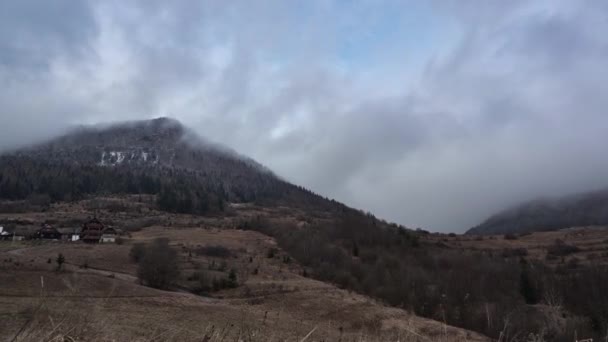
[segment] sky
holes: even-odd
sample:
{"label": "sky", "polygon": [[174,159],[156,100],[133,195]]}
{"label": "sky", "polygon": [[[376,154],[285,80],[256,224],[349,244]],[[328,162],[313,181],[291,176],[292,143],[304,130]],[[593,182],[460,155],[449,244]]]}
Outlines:
{"label": "sky", "polygon": [[462,232],[499,210],[532,199],[608,187],[608,115],[608,2],[601,0],[551,1],[455,0],[382,0],[136,1],[7,0],[0,3],[0,151],[49,138],[75,125],[173,116],[206,138],[225,145],[264,164],[289,181],[405,226],[445,232]]}

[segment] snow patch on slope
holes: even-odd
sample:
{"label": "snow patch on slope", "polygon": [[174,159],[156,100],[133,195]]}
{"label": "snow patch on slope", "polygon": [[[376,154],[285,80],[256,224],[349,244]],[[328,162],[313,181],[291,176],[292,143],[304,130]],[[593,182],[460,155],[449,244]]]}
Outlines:
{"label": "snow patch on slope", "polygon": [[159,160],[159,156],[151,156],[151,153],[138,150],[131,151],[103,151],[101,154],[101,158],[97,164],[100,166],[115,166],[120,165],[124,163],[146,163],[157,164]]}

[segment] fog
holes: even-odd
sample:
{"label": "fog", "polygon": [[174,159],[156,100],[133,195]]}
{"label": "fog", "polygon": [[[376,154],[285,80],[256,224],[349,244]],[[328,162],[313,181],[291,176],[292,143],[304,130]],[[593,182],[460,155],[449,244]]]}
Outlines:
{"label": "fog", "polygon": [[0,7],[0,151],[51,137],[75,125],[169,116],[176,118],[202,136],[257,160],[288,180],[391,221],[431,230],[462,232],[498,210],[532,198],[584,191],[608,186],[608,161],[604,151],[608,141],[608,88],[608,7],[604,1],[327,1],[286,2],[282,1],[52,1],[1,1]]}

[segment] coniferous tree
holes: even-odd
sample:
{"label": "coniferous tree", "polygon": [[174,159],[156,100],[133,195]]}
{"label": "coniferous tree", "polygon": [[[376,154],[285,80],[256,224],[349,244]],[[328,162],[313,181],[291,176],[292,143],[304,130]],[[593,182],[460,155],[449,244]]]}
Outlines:
{"label": "coniferous tree", "polygon": [[529,269],[527,263],[522,258],[522,266],[520,276],[520,282],[519,286],[520,288],[520,292],[524,299],[527,304],[537,304],[539,300],[539,295],[536,287],[531,278],[529,273]]}

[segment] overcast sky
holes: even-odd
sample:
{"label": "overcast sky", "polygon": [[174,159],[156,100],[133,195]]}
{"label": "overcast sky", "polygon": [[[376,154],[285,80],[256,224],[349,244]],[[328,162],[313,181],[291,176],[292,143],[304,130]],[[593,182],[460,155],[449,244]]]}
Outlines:
{"label": "overcast sky", "polygon": [[286,179],[382,217],[412,227],[461,232],[495,212],[523,200],[608,186],[608,1],[541,1],[465,0],[409,1],[349,0],[263,1],[126,1],[16,0],[0,1],[0,150],[51,136],[72,125],[167,116],[175,117],[207,138],[226,145],[265,164]]}

